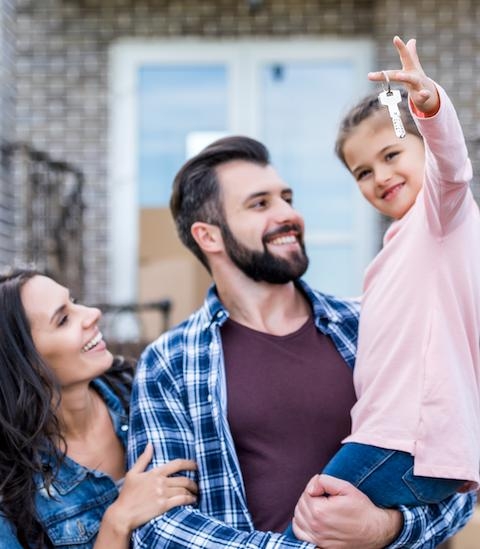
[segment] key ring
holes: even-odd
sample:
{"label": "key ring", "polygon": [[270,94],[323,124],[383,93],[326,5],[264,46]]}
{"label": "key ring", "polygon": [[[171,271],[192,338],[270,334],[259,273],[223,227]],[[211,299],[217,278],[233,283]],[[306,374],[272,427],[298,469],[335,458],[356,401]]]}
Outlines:
{"label": "key ring", "polygon": [[390,80],[388,76],[387,71],[383,70],[384,71],[381,71],[384,76],[385,79],[388,87],[385,90],[385,86],[383,82],[382,83],[382,87],[385,92],[389,95],[391,94]]}

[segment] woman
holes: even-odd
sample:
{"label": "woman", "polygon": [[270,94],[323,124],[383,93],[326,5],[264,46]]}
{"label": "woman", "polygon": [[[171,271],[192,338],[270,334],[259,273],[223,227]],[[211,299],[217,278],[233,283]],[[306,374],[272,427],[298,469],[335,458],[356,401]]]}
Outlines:
{"label": "woman", "polygon": [[0,495],[2,547],[33,547],[117,548],[128,547],[131,530],[175,506],[191,504],[196,501],[196,484],[187,477],[170,475],[195,468],[195,463],[188,460],[177,460],[145,472],[152,456],[152,448],[149,444],[132,469],[127,474],[125,451],[128,426],[128,406],[132,377],[132,365],[120,358],[114,358],[107,348],[98,327],[101,314],[98,309],[76,304],[66,289],[50,278],[32,270],[16,270],[0,277]]}

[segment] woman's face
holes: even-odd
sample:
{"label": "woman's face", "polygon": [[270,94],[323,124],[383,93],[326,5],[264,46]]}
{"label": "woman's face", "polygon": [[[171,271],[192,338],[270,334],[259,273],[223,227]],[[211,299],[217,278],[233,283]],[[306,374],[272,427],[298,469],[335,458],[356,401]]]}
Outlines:
{"label": "woman's face", "polygon": [[45,363],[52,369],[62,388],[88,382],[104,372],[111,366],[113,358],[106,345],[98,328],[98,322],[102,313],[96,308],[88,307],[74,303],[67,289],[46,276],[36,275],[25,283],[21,291],[21,299],[31,327],[31,332],[34,344]]}

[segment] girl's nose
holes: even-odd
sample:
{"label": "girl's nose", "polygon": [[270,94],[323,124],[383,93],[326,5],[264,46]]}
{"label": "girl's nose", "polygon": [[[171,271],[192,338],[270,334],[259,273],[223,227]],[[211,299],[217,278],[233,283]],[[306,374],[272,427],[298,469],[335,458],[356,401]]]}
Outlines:
{"label": "girl's nose", "polygon": [[390,168],[386,166],[382,166],[375,169],[375,181],[378,185],[382,185],[385,184],[390,181],[392,173],[391,169]]}

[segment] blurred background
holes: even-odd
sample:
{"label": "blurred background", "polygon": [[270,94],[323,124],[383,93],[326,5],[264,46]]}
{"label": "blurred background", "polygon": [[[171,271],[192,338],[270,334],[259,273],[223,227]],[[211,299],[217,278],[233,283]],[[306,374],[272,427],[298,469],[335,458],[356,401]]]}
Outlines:
{"label": "blurred background", "polygon": [[[209,280],[201,265],[178,242],[168,210],[171,182],[182,162],[214,139],[232,133],[248,134],[265,142],[282,177],[294,188],[296,206],[306,218],[308,251],[312,262],[306,280],[324,291],[344,296],[360,294],[363,269],[378,249],[385,224],[361,199],[355,184],[332,152],[338,123],[348,106],[374,88],[366,78],[367,71],[399,66],[391,37],[416,38],[425,71],[444,86],[456,104],[475,170],[474,193],[480,199],[479,167],[480,119],[480,4],[474,0],[55,0],[0,0],[0,265],[33,261],[68,285],[76,296],[89,303],[101,304],[106,311],[106,328],[118,344],[134,342],[138,347],[193,311],[201,302]],[[474,548],[464,533],[450,548]]]}

